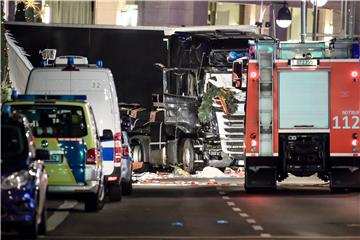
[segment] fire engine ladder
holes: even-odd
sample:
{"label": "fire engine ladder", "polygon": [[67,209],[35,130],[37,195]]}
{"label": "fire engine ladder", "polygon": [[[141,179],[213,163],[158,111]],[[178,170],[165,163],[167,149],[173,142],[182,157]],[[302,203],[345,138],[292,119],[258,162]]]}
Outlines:
{"label": "fire engine ladder", "polygon": [[259,40],[257,47],[258,60],[259,72],[259,152],[260,156],[273,156],[273,90],[273,73],[274,47],[274,42],[271,40]]}

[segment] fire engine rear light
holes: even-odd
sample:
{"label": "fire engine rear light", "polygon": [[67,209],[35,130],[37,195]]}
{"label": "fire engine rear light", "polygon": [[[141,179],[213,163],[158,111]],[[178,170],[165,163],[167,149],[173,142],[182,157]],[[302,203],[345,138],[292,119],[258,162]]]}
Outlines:
{"label": "fire engine rear light", "polygon": [[87,150],[86,157],[87,157],[86,164],[92,164],[92,165],[96,164],[97,154],[98,156],[97,150],[94,148],[90,148],[92,149]]}
{"label": "fire engine rear light", "polygon": [[358,72],[356,71],[354,71],[351,73],[352,77],[356,78],[358,76]]}
{"label": "fire engine rear light", "polygon": [[256,147],[257,145],[257,141],[254,139],[251,140],[251,145],[252,147]]}
{"label": "fire engine rear light", "polygon": [[359,145],[358,144],[358,140],[357,139],[353,139],[352,141],[352,145],[355,146]]}
{"label": "fire engine rear light", "polygon": [[352,138],[354,139],[358,139],[358,134],[357,133],[353,133]]}
{"label": "fire engine rear light", "polygon": [[251,72],[250,76],[253,78],[255,78],[257,75],[257,73],[255,72]]}
{"label": "fire engine rear light", "polygon": [[114,162],[116,163],[120,163],[121,161],[122,154],[121,141],[121,133],[116,133],[114,137],[115,143],[115,157]]}

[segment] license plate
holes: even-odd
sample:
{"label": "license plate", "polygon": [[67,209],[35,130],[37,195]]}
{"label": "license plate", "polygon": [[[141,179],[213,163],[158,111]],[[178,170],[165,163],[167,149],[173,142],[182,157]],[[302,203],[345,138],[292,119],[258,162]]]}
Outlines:
{"label": "license plate", "polygon": [[64,155],[63,151],[50,151],[50,159],[45,162],[61,163],[63,162]]}

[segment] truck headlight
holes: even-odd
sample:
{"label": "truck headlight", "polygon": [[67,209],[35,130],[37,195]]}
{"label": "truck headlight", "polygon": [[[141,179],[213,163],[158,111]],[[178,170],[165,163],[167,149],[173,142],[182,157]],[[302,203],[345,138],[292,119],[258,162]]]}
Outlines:
{"label": "truck headlight", "polygon": [[3,179],[2,180],[1,185],[1,189],[3,190],[7,190],[15,188],[19,188],[25,185],[31,178],[31,177],[28,171],[24,170],[18,172],[16,172],[7,177]]}

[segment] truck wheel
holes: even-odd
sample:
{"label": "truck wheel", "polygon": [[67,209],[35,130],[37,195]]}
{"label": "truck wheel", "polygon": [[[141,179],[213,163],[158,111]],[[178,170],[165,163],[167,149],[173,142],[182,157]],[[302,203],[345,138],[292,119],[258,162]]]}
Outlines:
{"label": "truck wheel", "polygon": [[184,170],[190,173],[193,173],[194,171],[194,155],[195,157],[192,141],[190,138],[185,138],[181,140],[179,146],[179,159],[181,164],[182,162],[183,168]]}
{"label": "truck wheel", "polygon": [[136,143],[136,144],[132,146],[132,155],[134,163],[142,163],[142,167],[133,171],[137,172],[145,172],[149,171],[149,164],[144,162],[144,154],[145,148],[141,145],[143,144]]}
{"label": "truck wheel", "polygon": [[245,168],[245,190],[247,193],[266,192],[275,192],[276,190],[276,170],[274,169],[269,168],[265,169],[261,169],[257,171],[256,172],[248,168]]}
{"label": "truck wheel", "polygon": [[100,210],[104,207],[105,201],[105,186],[104,188],[103,180],[100,184],[99,189],[97,193],[92,193],[85,201],[85,211],[88,212],[96,212]]}
{"label": "truck wheel", "polygon": [[117,183],[119,184],[115,184],[109,185],[108,189],[109,193],[109,197],[110,201],[117,202],[121,201],[122,197],[122,187],[121,183]]}

